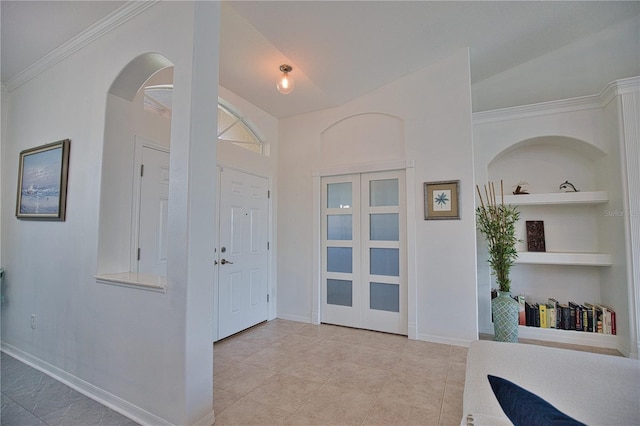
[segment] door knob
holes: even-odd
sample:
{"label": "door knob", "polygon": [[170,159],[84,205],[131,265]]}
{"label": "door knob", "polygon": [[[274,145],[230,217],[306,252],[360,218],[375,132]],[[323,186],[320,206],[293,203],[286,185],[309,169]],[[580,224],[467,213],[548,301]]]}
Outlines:
{"label": "door knob", "polygon": [[223,259],[219,262],[224,265],[225,264],[232,264],[234,263],[226,260],[227,259]]}

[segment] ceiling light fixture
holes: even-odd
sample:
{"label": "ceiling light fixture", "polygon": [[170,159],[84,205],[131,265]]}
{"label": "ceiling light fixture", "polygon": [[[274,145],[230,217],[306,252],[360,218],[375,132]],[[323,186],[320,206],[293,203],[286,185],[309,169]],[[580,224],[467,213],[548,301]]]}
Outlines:
{"label": "ceiling light fixture", "polygon": [[292,92],[295,86],[295,82],[292,77],[290,77],[288,73],[292,71],[292,67],[286,64],[282,64],[279,68],[283,75],[278,79],[277,88],[278,91],[283,94],[288,94]]}

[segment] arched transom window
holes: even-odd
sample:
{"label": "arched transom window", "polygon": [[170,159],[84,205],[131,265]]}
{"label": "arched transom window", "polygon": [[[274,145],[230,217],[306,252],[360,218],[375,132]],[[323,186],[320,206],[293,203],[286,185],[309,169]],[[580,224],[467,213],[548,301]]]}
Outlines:
{"label": "arched transom window", "polygon": [[[235,145],[259,154],[263,154],[263,142],[246,118],[242,117],[229,103],[219,98],[218,101],[218,124],[217,137],[220,142],[231,143]],[[167,116],[171,115],[173,85],[158,85],[145,87],[144,105],[146,110],[158,113]]]}

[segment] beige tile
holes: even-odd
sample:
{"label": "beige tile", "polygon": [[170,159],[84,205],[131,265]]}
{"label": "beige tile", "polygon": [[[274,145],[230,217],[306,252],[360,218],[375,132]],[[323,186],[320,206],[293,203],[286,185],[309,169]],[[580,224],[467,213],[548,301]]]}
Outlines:
{"label": "beige tile", "polygon": [[346,354],[345,361],[365,367],[367,367],[390,370],[396,367],[402,357],[402,353],[399,351],[387,350],[364,346],[356,346]]}
{"label": "beige tile", "polygon": [[230,392],[226,391],[222,389],[214,387],[213,398],[214,404],[214,410],[216,417],[223,411],[241,398],[243,396]]}
{"label": "beige tile", "polygon": [[429,380],[439,380],[444,382],[447,378],[449,367],[449,363],[447,359],[434,359],[408,353],[404,353],[401,358],[392,369],[392,372],[400,376],[405,376],[409,379],[413,379],[422,381]]}
{"label": "beige tile", "polygon": [[450,384],[448,382],[445,388],[444,398],[442,406],[442,414],[457,415],[459,419],[462,417],[463,407],[463,396],[464,386],[456,384]]}
{"label": "beige tile", "polygon": [[266,323],[261,326],[263,329],[276,331],[287,334],[292,333],[298,333],[309,326],[314,327],[319,327],[319,326],[306,323],[284,320],[280,319],[276,319]]}
{"label": "beige tile", "polygon": [[269,346],[245,359],[244,362],[253,365],[276,370],[280,370],[289,365],[300,356],[298,353],[286,350],[276,346]]}
{"label": "beige tile", "polygon": [[304,416],[297,413],[293,414],[286,420],[285,425],[296,426],[343,426],[345,422],[339,421],[330,421],[326,419],[310,417],[311,416]]}
{"label": "beige tile", "polygon": [[363,392],[336,387],[324,384],[299,408],[296,414],[305,417],[317,418],[325,421],[329,424],[360,425],[373,408],[375,403],[376,397]]}
{"label": "beige tile", "polygon": [[238,363],[236,366],[221,373],[214,376],[214,389],[222,389],[237,394],[244,395],[263,383],[270,377],[275,374],[275,370],[268,369],[244,363]]}
{"label": "beige tile", "polygon": [[265,404],[293,413],[319,388],[321,383],[293,376],[282,374],[276,374],[247,394],[248,397]]}
{"label": "beige tile", "polygon": [[298,334],[288,334],[286,335],[270,345],[270,347],[279,349],[284,350],[291,353],[297,353],[306,351],[311,348],[315,347],[318,343],[317,340],[312,337],[310,337]]}
{"label": "beige tile", "polygon": [[391,426],[395,425],[402,426],[413,425],[417,426],[422,425],[428,426],[437,424],[439,420],[440,410],[436,408],[430,410],[428,409],[415,407],[408,405],[388,401],[379,398],[376,403],[373,409],[362,424],[368,426],[378,425]]}
{"label": "beige tile", "polygon": [[449,361],[451,362],[462,363],[466,363],[468,349],[467,347],[455,346],[451,346],[450,348],[450,352]]}
{"label": "beige tile", "polygon": [[438,425],[441,426],[458,426],[461,424],[462,416],[458,416],[450,414],[442,414],[439,421]]}
{"label": "beige tile", "polygon": [[444,359],[448,360],[450,355],[451,349],[449,345],[420,341],[412,340],[408,341],[404,352],[410,354],[417,355],[423,358],[438,359]]}
{"label": "beige tile", "polygon": [[216,355],[221,355],[225,357],[231,358],[236,361],[242,361],[262,349],[262,346],[252,343],[232,338],[230,339],[221,341],[214,344],[214,360]]}
{"label": "beige tile", "polygon": [[462,363],[449,363],[449,368],[446,380],[448,384],[456,384],[464,387],[465,380],[466,368],[466,364]]}
{"label": "beige tile", "polygon": [[391,351],[401,352],[405,350],[409,344],[408,336],[377,332],[366,336],[361,343],[361,345],[369,347]]}
{"label": "beige tile", "polygon": [[444,396],[445,382],[439,379],[433,380],[421,380],[409,377],[400,377],[396,375],[391,377],[383,386],[379,394],[379,398],[394,403],[410,405],[419,408],[430,410],[440,410]]}
{"label": "beige tile", "polygon": [[390,377],[390,373],[388,370],[372,368],[350,363],[342,363],[326,381],[326,384],[346,389],[357,390],[369,394],[377,395]]}
{"label": "beige tile", "polygon": [[323,382],[331,375],[340,364],[341,363],[324,357],[314,355],[305,355],[297,358],[290,364],[280,370],[280,372],[302,378],[316,381]]}
{"label": "beige tile", "polygon": [[351,344],[330,340],[326,340],[318,340],[315,345],[307,347],[299,352],[302,355],[313,355],[329,359],[335,362],[345,361],[349,355],[358,349],[358,346]]}
{"label": "beige tile", "polygon": [[233,404],[219,415],[216,415],[215,426],[226,425],[283,425],[291,413],[275,407],[264,404],[247,397],[244,397]]}
{"label": "beige tile", "polygon": [[213,367],[214,375],[220,374],[230,368],[234,367],[238,362],[234,358],[217,353],[219,352],[214,352],[213,363]]}

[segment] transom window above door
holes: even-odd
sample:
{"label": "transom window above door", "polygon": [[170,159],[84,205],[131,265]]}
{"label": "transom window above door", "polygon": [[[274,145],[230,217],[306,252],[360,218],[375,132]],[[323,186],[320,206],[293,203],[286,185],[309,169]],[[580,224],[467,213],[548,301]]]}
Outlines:
{"label": "transom window above door", "polygon": [[[217,137],[219,142],[231,143],[237,146],[259,154],[264,155],[264,143],[258,135],[258,133],[248,120],[236,111],[232,105],[219,97],[218,102],[218,117]],[[144,102],[144,106],[145,110],[167,116],[171,116],[172,106],[172,99],[173,85],[155,85],[145,87]]]}

